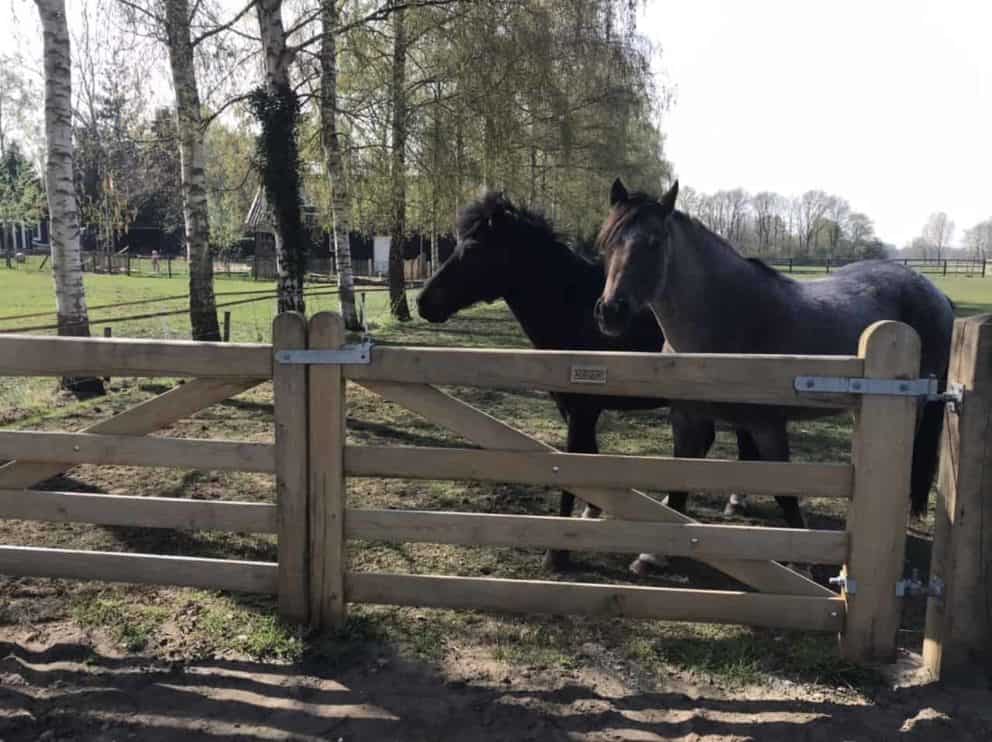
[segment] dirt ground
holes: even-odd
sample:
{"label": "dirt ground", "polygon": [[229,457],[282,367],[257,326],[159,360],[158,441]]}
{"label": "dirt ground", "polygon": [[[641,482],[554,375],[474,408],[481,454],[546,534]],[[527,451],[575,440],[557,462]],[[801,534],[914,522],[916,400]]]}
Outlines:
{"label": "dirt ground", "polygon": [[400,660],[373,644],[341,665],[258,663],[232,657],[178,664],[119,652],[99,635],[58,624],[32,630],[8,630],[0,639],[0,738],[5,742],[36,740],[255,740],[635,740],[866,740],[992,740],[992,692],[949,690],[935,684],[919,685],[911,656],[903,656],[898,678],[871,698],[841,688],[829,689],[782,681],[762,687],[727,689],[680,673],[659,684],[594,643],[582,647],[586,660],[580,669],[567,671],[511,665],[479,654],[473,647],[454,655],[440,668]]}

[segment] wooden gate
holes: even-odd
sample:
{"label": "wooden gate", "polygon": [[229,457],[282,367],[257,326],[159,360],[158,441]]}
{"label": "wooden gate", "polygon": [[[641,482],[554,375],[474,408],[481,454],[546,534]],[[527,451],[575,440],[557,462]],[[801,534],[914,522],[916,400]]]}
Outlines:
{"label": "wooden gate", "polygon": [[[348,602],[525,612],[572,613],[731,623],[841,632],[841,652],[854,659],[893,658],[901,604],[895,588],[902,576],[916,400],[905,396],[804,394],[795,390],[796,376],[831,376],[876,379],[915,379],[919,372],[920,339],[907,325],[882,321],[864,332],[858,356],[677,355],[387,347],[375,347],[369,364],[276,365],[275,377],[293,375],[293,389],[307,388],[309,414],[291,417],[292,429],[280,432],[300,463],[309,448],[309,482],[299,478],[292,492],[280,490],[282,513],[296,513],[296,529],[310,528],[309,582],[303,572],[293,585],[292,615],[325,627],[341,624]],[[746,462],[561,453],[440,390],[435,385],[590,392],[617,395],[852,409],[856,416],[851,463]],[[700,559],[753,588],[758,592],[705,590],[347,571],[344,555],[347,539],[630,552],[653,551]],[[348,476],[492,481],[563,487],[603,509],[610,519],[588,520],[535,516],[354,509],[347,507]],[[700,524],[643,494],[638,488],[850,498],[848,529],[843,532]],[[354,446],[345,444],[346,380],[354,381],[487,449]],[[285,315],[277,325],[277,346],[330,350],[340,348],[345,334],[339,316],[327,313],[315,315],[307,329],[301,316]],[[841,596],[782,565],[783,560],[842,564],[845,588]]]}
{"label": "wooden gate", "polygon": [[[0,337],[0,375],[194,376],[192,381],[81,433],[0,432],[0,499],[0,517],[109,524],[277,533],[278,563],[1,546],[0,574],[98,579],[278,593],[281,614],[293,620],[329,627],[342,622],[349,602],[712,621],[840,632],[842,653],[856,660],[893,657],[901,602],[895,591],[902,572],[916,400],[910,397],[804,394],[793,387],[798,375],[910,380],[919,373],[919,341],[912,329],[894,322],[877,323],[864,333],[857,357],[682,355],[376,347],[368,365],[290,364],[272,360],[282,350],[336,350],[344,344],[341,318],[324,312],[307,321],[292,313],[275,318],[272,346],[165,341]],[[561,453],[437,388],[444,385],[559,391],[853,409],[852,463],[747,462]],[[627,552],[655,551],[700,559],[752,588],[755,592],[698,590],[549,581],[354,572],[346,568],[345,547],[349,538]],[[565,487],[609,514],[598,520],[512,515],[353,509],[347,503],[347,477],[389,477],[510,482]],[[275,472],[277,504],[214,502],[34,491],[29,488],[79,462]],[[840,532],[699,524],[642,493],[651,490],[698,490],[849,498],[848,530]],[[356,382],[479,445],[483,450],[346,445],[346,381]],[[275,443],[171,439],[146,435],[271,377],[275,401]],[[840,596],[782,565],[787,561],[841,564],[847,587]]]}

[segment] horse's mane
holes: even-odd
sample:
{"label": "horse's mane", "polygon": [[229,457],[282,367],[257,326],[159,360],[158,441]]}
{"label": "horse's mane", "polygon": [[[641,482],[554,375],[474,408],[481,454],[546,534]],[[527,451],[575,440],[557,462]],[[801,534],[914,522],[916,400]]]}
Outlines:
{"label": "horse's mane", "polygon": [[586,240],[579,240],[574,246],[558,232],[544,214],[539,211],[516,205],[502,192],[488,191],[480,198],[464,206],[458,213],[456,220],[457,235],[462,238],[470,238],[498,223],[509,222],[529,233],[538,235],[549,244],[561,245],[582,260],[591,263],[581,250],[589,245]]}
{"label": "horse's mane", "polygon": [[[646,209],[660,206],[658,198],[651,194],[643,192],[630,193],[626,200],[613,209],[596,238],[596,246],[600,252],[635,218]],[[745,257],[727,240],[712,230],[698,219],[684,212],[675,210],[670,217],[678,220],[684,225],[695,231],[703,233],[706,237],[730,253],[768,276],[782,280],[789,280],[788,278],[759,258]]]}
{"label": "horse's mane", "polygon": [[659,205],[657,198],[645,192],[638,191],[630,193],[626,199],[611,210],[606,220],[603,224],[595,240],[596,249],[600,252],[617,237],[630,222],[644,210]]}

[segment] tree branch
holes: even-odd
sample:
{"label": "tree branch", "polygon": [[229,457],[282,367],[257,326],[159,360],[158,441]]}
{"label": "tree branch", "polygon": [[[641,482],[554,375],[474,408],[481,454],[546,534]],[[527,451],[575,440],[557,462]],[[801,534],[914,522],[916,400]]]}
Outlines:
{"label": "tree branch", "polygon": [[192,46],[195,47],[205,40],[225,31],[229,29],[240,20],[246,14],[255,7],[257,0],[249,0],[249,2],[228,22],[210,29],[192,40]]}
{"label": "tree branch", "polygon": [[[391,2],[354,21],[338,26],[334,29],[335,35],[340,35],[366,24],[387,20],[393,13],[410,8],[441,7],[458,3],[464,0],[410,0],[406,2]],[[319,41],[323,37],[322,33],[313,36],[291,47],[294,52]]]}
{"label": "tree branch", "polygon": [[164,18],[141,6],[129,0],[116,0],[122,5],[138,13],[143,15],[161,25],[167,25]]}

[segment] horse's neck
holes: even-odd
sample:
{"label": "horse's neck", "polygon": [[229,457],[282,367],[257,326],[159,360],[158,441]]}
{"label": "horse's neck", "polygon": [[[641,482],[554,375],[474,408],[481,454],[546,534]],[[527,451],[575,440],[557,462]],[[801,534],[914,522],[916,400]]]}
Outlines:
{"label": "horse's neck", "polygon": [[582,326],[585,312],[591,313],[591,305],[586,307],[580,296],[572,296],[573,292],[581,293],[590,273],[594,270],[566,247],[550,237],[548,242],[531,250],[531,259],[514,273],[514,284],[504,297],[508,306],[535,348],[556,349],[566,347],[574,342],[572,337]]}
{"label": "horse's neck", "polygon": [[666,252],[665,282],[652,304],[652,309],[669,343],[675,351],[688,353],[733,352],[747,344],[746,319],[755,312],[755,302],[762,301],[761,277],[757,273],[755,267],[687,217],[679,215],[671,220],[669,248]]}

